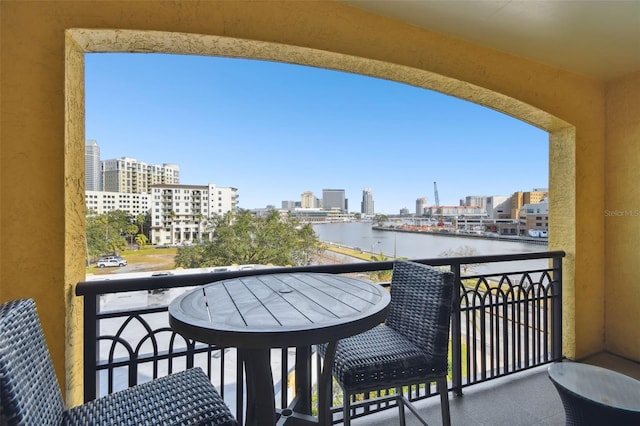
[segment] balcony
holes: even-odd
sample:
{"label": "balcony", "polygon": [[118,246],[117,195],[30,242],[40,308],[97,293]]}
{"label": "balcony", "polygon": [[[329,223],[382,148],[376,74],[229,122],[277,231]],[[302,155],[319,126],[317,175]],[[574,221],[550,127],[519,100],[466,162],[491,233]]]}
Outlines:
{"label": "balcony", "polygon": [[[564,424],[564,412],[556,392],[546,376],[546,365],[562,359],[562,259],[565,253],[558,251],[509,255],[454,258],[422,259],[416,261],[452,270],[459,285],[452,321],[450,379],[452,419],[455,424],[512,424],[517,418],[517,424]],[[243,420],[244,398],[243,372],[236,361],[235,349],[202,344],[184,339],[168,328],[167,305],[173,298],[194,286],[237,276],[283,272],[307,271],[367,276],[370,272],[392,269],[393,261],[286,268],[273,268],[192,274],[176,274],[171,276],[78,283],[77,294],[85,299],[84,400],[90,399],[149,379],[194,366],[200,366],[208,373],[239,420]],[[284,407],[291,401],[297,348],[272,349],[272,361],[277,406]],[[411,398],[435,425],[440,423],[438,398],[429,398],[436,391],[426,386],[412,388]],[[384,425],[394,421],[396,413],[391,406],[371,406],[372,415],[356,419],[353,424]],[[335,422],[341,421],[340,407],[335,405]],[[311,364],[319,365],[315,352],[311,347]],[[473,272],[476,267],[485,271],[482,275]],[[317,372],[307,379],[314,384]]]}
{"label": "balcony", "polygon": [[[466,389],[462,398],[450,396],[451,421],[453,425],[478,426],[484,425],[527,426],[565,426],[565,415],[563,406],[556,390],[547,377],[547,366],[539,366],[526,371],[472,386]],[[617,371],[640,380],[640,364],[609,354],[600,354],[584,360],[584,362]],[[436,397],[414,403],[430,426],[441,426],[441,422],[439,401]],[[370,415],[354,421],[352,425],[381,426],[398,424],[396,409]],[[407,421],[408,426],[418,425],[417,421],[409,415]]]}

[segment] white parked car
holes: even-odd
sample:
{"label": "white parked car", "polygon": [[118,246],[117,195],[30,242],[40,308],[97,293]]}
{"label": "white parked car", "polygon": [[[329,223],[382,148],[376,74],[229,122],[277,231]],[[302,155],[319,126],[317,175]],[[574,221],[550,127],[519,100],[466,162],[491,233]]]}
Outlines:
{"label": "white parked car", "polygon": [[127,265],[127,261],[124,259],[120,257],[108,257],[104,258],[101,258],[96,264],[99,268],[110,267],[122,267]]}

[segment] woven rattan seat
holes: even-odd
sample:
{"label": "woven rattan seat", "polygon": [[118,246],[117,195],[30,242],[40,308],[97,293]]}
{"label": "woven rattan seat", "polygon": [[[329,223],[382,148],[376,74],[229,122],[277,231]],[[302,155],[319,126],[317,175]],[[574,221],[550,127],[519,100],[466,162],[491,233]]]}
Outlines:
{"label": "woven rattan seat", "polygon": [[[389,315],[385,323],[361,334],[340,340],[337,345],[332,372],[343,390],[343,418],[346,426],[350,424],[351,410],[369,404],[372,400],[350,403],[353,395],[381,389],[396,388],[396,394],[375,398],[375,402],[396,399],[400,410],[401,425],[405,425],[404,406],[410,409],[422,423],[426,424],[406,397],[402,393],[402,387],[411,384],[436,382],[441,399],[443,425],[450,425],[447,379],[449,329],[453,292],[453,273],[441,271],[429,266],[407,261],[399,261],[394,264],[391,286],[391,299]],[[320,344],[318,350],[323,357],[328,346]]]}
{"label": "woven rattan seat", "polygon": [[0,308],[0,383],[1,387],[0,424],[17,425],[189,425],[237,425],[235,419],[209,379],[200,368],[194,368],[150,381],[103,397],[80,406],[65,410],[59,386],[38,317],[33,299],[21,299],[3,304]]}

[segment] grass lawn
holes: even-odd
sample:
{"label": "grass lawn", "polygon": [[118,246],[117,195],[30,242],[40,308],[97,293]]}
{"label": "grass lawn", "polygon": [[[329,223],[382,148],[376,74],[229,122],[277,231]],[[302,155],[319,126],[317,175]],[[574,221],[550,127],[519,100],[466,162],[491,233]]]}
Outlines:
{"label": "grass lawn", "polygon": [[323,249],[329,251],[335,252],[368,261],[372,261],[372,257],[370,253],[362,253],[364,252],[349,249],[338,247],[327,245],[323,245]]}
{"label": "grass lawn", "polygon": [[[136,265],[136,271],[149,271],[168,270],[175,269],[175,258],[178,249],[174,247],[168,248],[158,248],[148,247],[140,250],[125,250],[119,254],[127,261],[128,265]],[[119,268],[97,268],[94,264],[86,268],[86,274],[105,275],[112,273]]]}

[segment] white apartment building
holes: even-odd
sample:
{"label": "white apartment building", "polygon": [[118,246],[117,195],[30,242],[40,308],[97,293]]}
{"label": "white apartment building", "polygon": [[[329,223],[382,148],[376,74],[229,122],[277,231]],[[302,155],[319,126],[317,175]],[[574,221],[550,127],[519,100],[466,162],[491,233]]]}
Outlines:
{"label": "white apartment building", "polygon": [[150,208],[149,201],[150,195],[145,193],[140,194],[98,191],[85,191],[85,200],[87,211],[97,214],[104,214],[114,210],[121,210],[135,217],[141,214],[147,214]]}
{"label": "white apartment building", "polygon": [[102,189],[106,191],[126,193],[151,193],[150,189],[151,185],[162,184],[180,184],[179,171],[179,166],[174,164],[152,165],[142,162],[138,162],[136,159],[128,157],[122,157],[117,159],[106,160],[101,162],[102,172]]}
{"label": "white apartment building", "polygon": [[221,216],[230,211],[235,211],[237,206],[237,189],[218,187],[214,184],[204,185],[182,185],[160,184],[151,186],[150,202],[151,216],[151,224],[150,237],[152,244],[169,245],[189,244],[193,242],[198,242],[211,237],[212,231],[208,226],[210,219],[216,216]]}

